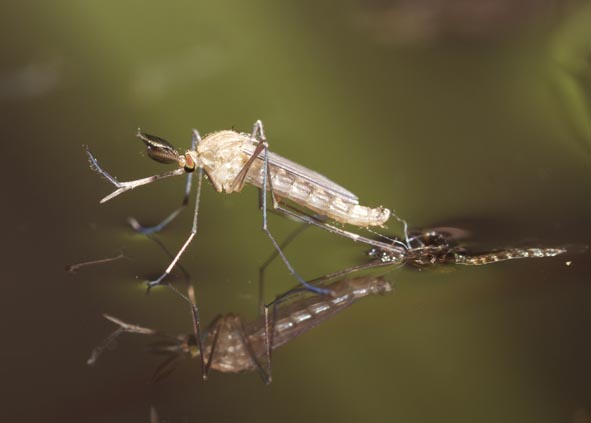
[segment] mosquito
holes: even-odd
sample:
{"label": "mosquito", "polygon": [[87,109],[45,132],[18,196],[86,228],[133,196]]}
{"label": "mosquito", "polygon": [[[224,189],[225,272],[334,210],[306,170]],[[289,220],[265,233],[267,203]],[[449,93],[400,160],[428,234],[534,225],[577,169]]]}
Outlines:
{"label": "mosquito", "polygon": [[[191,148],[182,154],[164,139],[138,131],[137,136],[146,144],[148,157],[165,164],[177,164],[180,168],[157,175],[132,181],[120,182],[100,167],[96,158],[86,149],[92,166],[118,189],[102,199],[101,204],[129,190],[169,177],[188,174],[182,205],[157,225],[145,228],[135,219],[129,220],[132,227],[141,233],[152,233],[160,230],[173,220],[188,203],[193,173],[198,170],[198,184],[192,230],[188,237],[170,264],[159,278],[148,282],[148,289],[161,284],[174,267],[197,233],[199,204],[202,178],[204,172],[216,191],[229,193],[240,192],[247,183],[259,188],[262,213],[262,228],[291,274],[307,289],[320,294],[333,294],[325,289],[308,284],[294,269],[268,228],[267,211],[267,190],[270,194],[273,210],[298,221],[314,225],[328,231],[388,252],[392,260],[403,261],[407,246],[398,240],[394,245],[365,237],[325,222],[325,218],[359,227],[381,227],[395,214],[382,206],[374,208],[360,205],[357,196],[320,174],[269,151],[262,122],[258,120],[254,124],[252,133],[248,134],[227,130],[211,133],[202,139],[198,131],[193,129]],[[285,199],[292,204],[282,204]],[[295,205],[305,209],[300,211]]]}
{"label": "mosquito", "polygon": [[365,277],[341,279],[326,286],[336,295],[330,297],[313,295],[302,287],[289,291],[274,301],[271,316],[262,316],[252,322],[244,322],[240,316],[232,313],[216,317],[207,329],[200,349],[194,334],[176,336],[141,326],[126,323],[119,319],[105,314],[104,317],[119,326],[92,352],[87,364],[94,364],[102,352],[106,350],[123,332],[162,337],[162,342],[154,343],[151,351],[169,356],[156,370],[155,379],[159,379],[172,371],[174,363],[183,358],[199,358],[204,362],[205,378],[211,369],[226,373],[236,373],[252,371],[258,371],[263,381],[268,384],[272,381],[271,364],[271,352],[332,317],[362,298],[372,295],[386,295],[392,291],[391,283],[382,277]]}

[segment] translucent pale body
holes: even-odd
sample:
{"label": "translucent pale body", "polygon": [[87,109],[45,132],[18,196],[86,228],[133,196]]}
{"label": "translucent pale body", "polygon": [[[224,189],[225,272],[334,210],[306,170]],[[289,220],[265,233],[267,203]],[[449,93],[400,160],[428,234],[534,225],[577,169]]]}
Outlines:
{"label": "translucent pale body", "polygon": [[[273,153],[269,153],[270,180],[274,191],[278,197],[292,201],[320,215],[325,216],[338,222],[362,227],[383,225],[390,218],[390,211],[382,207],[372,208],[360,205],[355,195],[323,176]],[[194,160],[204,170],[217,191],[230,193],[240,191],[243,185],[233,183],[252,155],[258,143],[248,135],[231,131],[221,131],[210,134],[198,144]],[[263,188],[263,152],[254,160],[243,181],[259,188]]]}

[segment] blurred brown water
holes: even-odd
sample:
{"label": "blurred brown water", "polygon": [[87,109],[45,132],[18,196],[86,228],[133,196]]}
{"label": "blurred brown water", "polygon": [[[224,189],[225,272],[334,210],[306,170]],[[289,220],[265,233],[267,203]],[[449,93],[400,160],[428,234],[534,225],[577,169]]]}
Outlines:
{"label": "blurred brown water", "polygon": [[[187,309],[164,289],[145,296],[143,281],[160,273],[168,261],[154,244],[135,234],[125,225],[125,217],[134,216],[152,224],[179,204],[184,184],[179,178],[140,189],[100,206],[97,201],[112,189],[89,168],[82,145],[89,145],[102,164],[122,181],[164,170],[141,153],[143,146],[134,136],[137,126],[187,148],[193,126],[203,133],[228,128],[248,131],[258,117],[264,121],[272,150],[322,173],[356,193],[365,204],[391,207],[416,227],[457,226],[470,230],[479,246],[590,244],[591,132],[590,8],[571,3],[556,14],[545,12],[503,28],[502,36],[479,37],[449,32],[388,43],[366,24],[376,9],[362,3],[294,2],[176,2],[172,4],[82,2],[66,1],[4,5],[1,19],[0,104],[2,108],[4,221],[1,375],[3,421],[148,421],[151,405],[164,421],[370,421],[537,422],[580,421],[591,410],[590,263],[588,251],[554,259],[511,262],[450,272],[391,272],[396,294],[359,304],[274,354],[274,384],[264,387],[256,374],[214,375],[207,383],[200,381],[198,363],[185,363],[169,378],[155,385],[148,382],[159,359],[144,354],[145,341],[129,337],[91,369],[84,364],[92,348],[113,328],[100,315],[105,311],[124,320],[175,332],[191,330]],[[273,250],[262,230],[255,189],[227,197],[205,186],[198,238],[183,261],[194,279],[204,322],[223,312],[255,316],[257,268]],[[287,250],[294,265],[307,279],[363,261],[364,247],[311,228]],[[67,274],[65,264],[113,255],[123,249],[131,259]],[[189,211],[161,235],[168,247],[178,249],[190,227]],[[269,297],[295,284],[280,262],[271,269]],[[294,223],[272,215],[270,226],[280,239],[295,227]]]}

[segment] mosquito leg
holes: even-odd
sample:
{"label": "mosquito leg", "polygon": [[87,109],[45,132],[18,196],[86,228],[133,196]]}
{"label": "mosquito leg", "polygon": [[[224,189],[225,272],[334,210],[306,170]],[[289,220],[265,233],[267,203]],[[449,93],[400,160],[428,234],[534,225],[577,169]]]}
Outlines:
{"label": "mosquito leg", "polygon": [[[190,280],[190,276],[186,269],[179,263],[177,266],[179,270],[183,273],[184,278],[188,286],[188,295],[184,294],[171,284],[166,284],[167,287],[184,301],[188,303],[191,309],[193,328],[194,335],[196,340],[200,355],[201,367],[203,378],[206,379],[207,377],[205,370],[205,366],[203,353],[203,349],[200,320],[198,307],[195,300],[194,288]],[[147,235],[148,238],[153,241],[173,260],[174,257],[162,242],[154,236]]]}
{"label": "mosquito leg", "polygon": [[[144,226],[139,223],[138,220],[133,217],[128,218],[128,222],[132,228],[136,231],[147,235],[155,233],[160,231],[176,218],[188,204],[192,184],[193,172],[187,173],[187,177],[183,199],[180,207],[175,210],[158,224],[153,226]],[[201,140],[199,132],[194,129],[192,133],[191,151],[195,151],[197,145]]]}
{"label": "mosquito leg", "polygon": [[[268,258],[259,269],[259,299],[258,297],[259,314],[263,316],[265,306],[264,302],[265,294],[264,296],[265,288],[265,278],[267,267],[280,255],[276,249]],[[281,250],[284,250],[296,238],[310,226],[305,224],[300,220],[293,220],[301,224],[291,233],[286,237],[280,245]],[[314,219],[320,223],[324,222],[327,218],[325,216],[317,215],[311,215],[310,218]],[[272,212],[285,217],[292,218],[281,211],[283,210],[279,209],[271,209]],[[262,190],[259,189],[259,192],[262,205]]]}
{"label": "mosquito leg", "polygon": [[188,203],[192,180],[193,173],[188,173],[187,178],[184,197],[181,206],[176,209],[165,218],[161,222],[156,225],[152,226],[145,226],[141,225],[137,219],[133,217],[129,217],[127,220],[130,225],[135,231],[146,235],[153,234],[160,231],[176,218],[186,206]]}
{"label": "mosquito leg", "polygon": [[[171,260],[175,257],[170,251],[164,244],[160,239],[153,235],[146,235],[147,238],[157,244],[169,258]],[[191,278],[188,272],[182,264],[178,263],[177,267],[182,274],[185,282],[188,286],[191,284]]]}
{"label": "mosquito leg", "polygon": [[[203,345],[199,313],[198,307],[195,300],[194,289],[191,283],[189,274],[185,268],[179,263],[177,266],[182,273],[186,282],[189,287],[188,295],[186,295],[181,292],[172,284],[166,284],[167,287],[184,301],[188,303],[191,309],[194,336],[196,340],[199,351],[201,365],[202,375],[204,379],[207,379],[207,375],[205,371],[205,365],[203,351]],[[166,255],[173,259],[173,255],[159,239],[154,236],[146,235],[149,239],[153,241],[164,251]],[[165,365],[168,363],[162,363]],[[158,371],[155,375],[159,373]]]}
{"label": "mosquito leg", "polygon": [[150,289],[154,287],[163,283],[163,281],[170,273],[197,233],[198,223],[199,202],[200,200],[203,176],[203,172],[200,167],[198,177],[198,185],[196,198],[192,229],[187,239],[170,264],[163,274],[157,279],[152,281],[149,281],[147,291],[149,294]]}
{"label": "mosquito leg", "polygon": [[[283,205],[275,200],[273,212],[282,215],[287,218],[294,221],[307,223],[315,226],[327,231],[350,239],[356,242],[360,242],[388,253],[390,262],[396,263],[400,263],[404,261],[409,247],[403,241],[388,238],[383,235],[366,228],[368,231],[387,239],[390,243],[380,241],[362,236],[357,233],[351,232],[334,226],[326,222],[326,216],[310,215],[287,204]],[[270,183],[271,193],[273,193],[272,185]]]}
{"label": "mosquito leg", "polygon": [[140,186],[152,183],[153,182],[173,176],[177,176],[186,173],[184,169],[178,169],[151,176],[149,177],[131,181],[121,182],[117,181],[117,179],[101,168],[96,158],[91,153],[87,146],[87,153],[92,168],[103,176],[117,188],[116,190],[102,199],[99,203],[104,203],[125,192]]}
{"label": "mosquito leg", "polygon": [[398,264],[403,263],[407,256],[408,249],[404,243],[396,244],[387,243],[361,236],[359,234],[347,231],[341,228],[336,227],[328,223],[322,222],[306,214],[296,210],[292,210],[277,203],[276,210],[295,220],[307,223],[318,227],[329,232],[348,238],[356,242],[360,242],[382,250],[387,252],[389,256],[389,262],[392,264]]}
{"label": "mosquito leg", "polygon": [[268,144],[265,137],[262,122],[258,119],[254,125],[251,137],[257,140],[258,144],[252,155],[240,171],[232,183],[232,190],[239,190],[244,183],[247,173],[256,159],[263,150],[264,153],[262,200],[263,222],[262,228],[269,238],[291,274],[304,286],[316,293],[326,295],[330,294],[330,290],[320,289],[307,284],[305,280],[296,272],[284,254],[280,246],[270,232],[268,228],[267,213],[267,184],[268,184],[273,203],[273,208],[276,209],[278,205],[269,176],[270,170],[268,155]]}
{"label": "mosquito leg", "polygon": [[279,209],[279,204],[276,199],[270,177],[269,154],[268,145],[264,136],[264,132],[262,124],[260,120],[255,123],[253,134],[254,136],[258,132],[261,139],[259,143],[263,145],[264,153],[263,176],[263,224],[262,228],[273,244],[278,254],[287,267],[291,274],[307,289],[321,295],[332,295],[331,291],[327,289],[321,288],[308,284],[295,270],[283,252],[280,246],[275,239],[268,228],[267,209],[267,183],[272,200],[274,209]]}

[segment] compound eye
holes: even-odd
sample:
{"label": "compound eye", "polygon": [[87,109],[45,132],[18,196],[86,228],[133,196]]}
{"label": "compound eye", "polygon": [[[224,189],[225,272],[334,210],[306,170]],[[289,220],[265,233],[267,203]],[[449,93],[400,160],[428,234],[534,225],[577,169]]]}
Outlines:
{"label": "compound eye", "polygon": [[185,161],[184,166],[184,170],[188,173],[194,172],[196,168],[196,164],[192,157],[188,152],[184,156]]}
{"label": "compound eye", "polygon": [[159,137],[144,133],[138,131],[137,137],[143,141],[147,148],[147,153],[150,158],[161,163],[168,164],[177,163],[179,159],[179,154],[175,148],[167,141]]}

